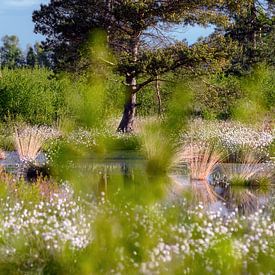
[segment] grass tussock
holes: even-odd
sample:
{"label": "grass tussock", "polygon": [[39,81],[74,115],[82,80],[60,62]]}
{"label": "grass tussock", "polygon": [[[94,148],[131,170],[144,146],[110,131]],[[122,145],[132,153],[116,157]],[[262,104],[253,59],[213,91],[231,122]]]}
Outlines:
{"label": "grass tussock", "polygon": [[23,161],[27,160],[28,161],[34,161],[37,157],[37,156],[46,140],[47,140],[54,137],[58,135],[58,133],[53,129],[49,127],[43,126],[25,126],[23,127],[15,127],[15,131],[14,136],[15,147],[18,153],[20,160]]}
{"label": "grass tussock", "polygon": [[157,174],[157,175],[165,173],[170,169],[173,164],[174,152],[175,152],[172,144],[162,128],[158,125],[154,125],[151,123],[147,123],[143,128],[141,134],[142,152],[145,157],[147,161],[147,171],[152,174]]}
{"label": "grass tussock", "polygon": [[218,163],[223,159],[223,151],[217,148],[209,143],[205,142],[191,142],[191,143],[183,145],[178,152],[176,159],[176,163],[180,164],[186,162],[189,168],[190,176],[191,180],[203,180],[201,181],[207,180],[209,176],[213,171]]}
{"label": "grass tussock", "polygon": [[249,152],[244,154],[240,159],[238,163],[221,164],[222,172],[225,176],[228,182],[233,185],[247,185],[265,183],[265,184],[269,183],[272,179],[274,175],[273,169],[275,164],[271,163],[262,163],[261,158],[257,158],[253,153]]}

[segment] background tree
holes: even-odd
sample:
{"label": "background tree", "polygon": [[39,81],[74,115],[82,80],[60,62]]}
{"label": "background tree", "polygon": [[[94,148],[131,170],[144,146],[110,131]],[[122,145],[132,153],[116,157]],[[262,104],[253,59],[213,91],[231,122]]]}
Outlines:
{"label": "background tree", "polygon": [[[33,20],[35,24],[35,31],[41,33],[46,36],[46,40],[43,44],[44,48],[53,52],[54,61],[57,68],[72,70],[77,67],[75,61],[85,68],[88,64],[85,54],[89,49],[82,46],[88,41],[92,29],[101,28],[106,31],[108,44],[116,55],[117,63],[113,64],[110,60],[106,60],[106,56],[102,57],[102,61],[113,65],[115,71],[124,76],[126,88],[125,103],[123,116],[118,128],[120,132],[132,132],[137,103],[136,98],[137,93],[148,84],[155,81],[157,76],[161,77],[166,73],[181,67],[194,71],[196,67],[207,69],[212,69],[212,64],[217,65],[221,54],[225,57],[225,51],[218,50],[204,41],[191,47],[185,43],[170,39],[167,30],[172,28],[176,24],[189,25],[200,24],[205,26],[210,23],[225,27],[229,22],[228,9],[234,9],[228,5],[228,1],[222,1],[202,0],[198,1],[170,0],[145,0],[141,1],[119,0],[103,0],[99,1],[91,0],[84,1],[78,0],[53,0],[47,5],[41,5],[40,10],[33,12]],[[157,43],[160,44],[158,48],[151,47]]]}
{"label": "background tree", "polygon": [[41,67],[51,68],[52,66],[51,61],[51,57],[50,53],[45,50],[42,46],[41,43],[37,42],[36,42],[34,46],[34,50],[37,60],[38,66]]}
{"label": "background tree", "polygon": [[247,70],[252,66],[260,62],[266,62],[271,64],[275,63],[274,55],[269,53],[274,49],[274,37],[275,15],[274,11],[275,1],[273,0],[266,1],[249,0],[237,9],[230,10],[230,16],[232,19],[232,24],[226,29],[225,34],[228,37],[238,42],[238,53],[234,58],[231,71],[235,72],[239,72],[243,70]]}
{"label": "background tree", "polygon": [[26,65],[29,67],[34,68],[37,63],[37,57],[33,49],[33,47],[29,46],[28,49],[26,57]]}
{"label": "background tree", "polygon": [[24,58],[21,50],[19,46],[19,39],[17,36],[13,35],[9,36],[10,35],[5,35],[1,40],[3,44],[4,45],[0,48],[1,60],[1,65],[4,67],[13,68],[22,66],[24,62]]}

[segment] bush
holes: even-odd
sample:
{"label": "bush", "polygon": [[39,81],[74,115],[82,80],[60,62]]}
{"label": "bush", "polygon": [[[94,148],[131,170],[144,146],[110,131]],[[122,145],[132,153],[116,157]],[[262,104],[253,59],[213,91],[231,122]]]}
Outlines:
{"label": "bush", "polygon": [[233,117],[236,119],[246,123],[251,123],[261,122],[265,119],[269,117],[274,117],[275,95],[275,74],[273,69],[263,64],[256,67],[246,76],[240,79],[241,88],[244,94],[243,98],[236,101],[233,110],[232,108]]}
{"label": "bush", "polygon": [[227,77],[223,75],[219,75],[217,76],[213,76],[208,79],[202,79],[202,81],[196,81],[193,88],[194,89],[195,99],[194,108],[195,114],[199,114],[206,118],[227,119],[231,117],[231,109],[234,104],[236,100],[242,98],[242,92],[237,78],[232,76]]}
{"label": "bush", "polygon": [[56,121],[61,117],[65,110],[64,101],[64,96],[66,88],[66,81],[54,79],[50,70],[44,69],[24,69],[18,69],[14,70],[4,69],[2,72],[2,77],[0,80],[0,118],[5,121],[14,120],[21,120],[33,124],[51,124]]}
{"label": "bush", "polygon": [[274,69],[263,64],[255,68],[245,75],[241,77],[230,75],[225,75],[221,74],[208,77],[197,78],[192,86],[195,95],[194,112],[196,115],[200,115],[205,118],[225,119],[234,118],[246,122],[251,122],[251,117],[253,117],[256,122],[255,112],[257,115],[258,121],[263,119],[268,113],[274,114],[275,98],[274,88],[275,78]]}

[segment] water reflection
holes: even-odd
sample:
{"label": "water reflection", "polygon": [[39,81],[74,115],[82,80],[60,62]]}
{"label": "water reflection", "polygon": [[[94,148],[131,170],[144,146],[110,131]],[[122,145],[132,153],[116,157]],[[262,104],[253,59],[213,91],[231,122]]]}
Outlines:
{"label": "water reflection", "polygon": [[[103,193],[109,195],[115,192],[119,189],[123,189],[130,199],[140,199],[141,193],[145,200],[156,199],[172,199],[182,197],[187,198],[194,206],[200,202],[204,204],[207,209],[214,210],[218,210],[222,209],[225,215],[237,209],[239,213],[246,215],[254,212],[268,202],[274,188],[272,186],[263,188],[235,186],[224,184],[209,185],[208,180],[190,180],[187,170],[181,169],[174,171],[172,175],[166,176],[148,175],[146,172],[146,162],[139,158],[109,158],[99,161],[88,159],[76,161],[70,164],[70,173],[63,173],[73,177],[66,179],[71,182],[75,182],[76,186],[85,183],[87,192],[94,192],[100,195]],[[64,168],[60,167],[61,171]]]}
{"label": "water reflection", "polygon": [[215,187],[215,191],[223,198],[225,202],[226,208],[230,211],[237,209],[239,213],[246,215],[250,214],[256,211],[264,205],[266,205],[268,202],[272,192],[272,187],[268,188],[262,188],[235,186],[219,186]]}
{"label": "water reflection", "polygon": [[136,187],[136,191],[138,194],[138,187],[143,189],[148,187],[147,191],[153,194],[155,186],[162,186],[165,190],[165,194],[162,198],[166,200],[176,199],[183,197],[188,200],[190,204],[196,205],[202,202],[206,209],[214,211],[222,210],[223,214],[226,215],[237,210],[239,214],[248,215],[256,211],[264,205],[266,205],[270,199],[273,187],[267,187],[261,188],[224,185],[212,185],[207,182],[207,180],[189,180],[188,176],[184,175],[170,175],[169,178],[163,177],[159,178],[157,183],[153,181],[154,179],[149,177],[143,172],[143,184],[140,184],[141,172],[128,166],[124,166],[119,170],[113,169],[110,174],[110,170],[104,170],[106,174],[102,173],[99,183],[99,191],[103,191],[108,193],[107,187],[111,185],[113,186],[117,184],[114,178],[115,173],[122,173],[121,177],[123,184],[123,188],[129,189],[131,185]]}
{"label": "water reflection", "polygon": [[272,191],[274,190],[274,186],[256,187],[250,187],[223,185],[219,184],[215,185],[211,185],[206,181],[190,181],[189,185],[186,181],[186,178],[181,181],[178,176],[172,176],[175,184],[173,190],[174,194],[183,195],[193,204],[203,203],[206,209],[213,211],[221,211],[225,215],[237,210],[239,214],[248,215],[255,212],[263,206],[267,204],[272,195]]}
{"label": "water reflection", "polygon": [[182,194],[194,203],[202,202],[203,204],[207,205],[216,202],[219,196],[214,190],[212,186],[206,181],[208,180],[190,180],[189,177],[183,177],[179,175],[170,175],[170,177],[173,183],[171,190],[174,195],[178,196]]}
{"label": "water reflection", "polygon": [[191,188],[193,196],[195,199],[195,201],[199,201],[205,204],[205,205],[215,203],[218,199],[218,195],[211,186],[210,186],[206,180],[202,181],[197,181],[191,180]]}

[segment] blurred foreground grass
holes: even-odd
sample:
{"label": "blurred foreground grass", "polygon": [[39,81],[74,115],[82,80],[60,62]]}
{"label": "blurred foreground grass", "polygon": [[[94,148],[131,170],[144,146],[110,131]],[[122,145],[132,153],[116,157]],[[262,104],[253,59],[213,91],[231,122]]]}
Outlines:
{"label": "blurred foreground grass", "polygon": [[42,180],[33,185],[15,181],[1,173],[0,256],[0,274],[170,274],[245,274],[273,273],[274,253],[274,218],[275,210],[273,201],[264,209],[260,208],[245,216],[236,210],[226,217],[219,211],[210,211],[201,203],[190,204],[187,194],[185,197],[172,195],[169,191],[172,185],[168,183],[168,179],[143,175],[134,171],[127,176],[118,175],[108,176],[108,189],[103,188],[97,192],[74,192],[72,187],[65,183],[54,185],[49,189],[47,183]]}

